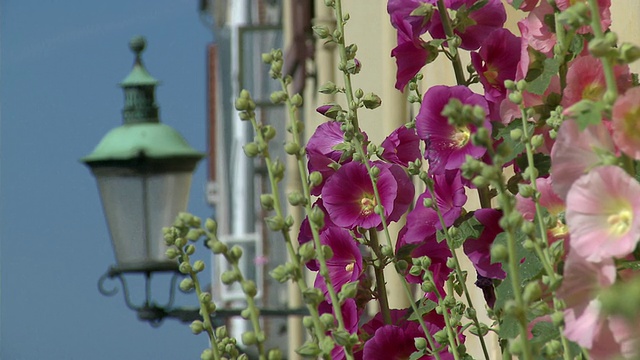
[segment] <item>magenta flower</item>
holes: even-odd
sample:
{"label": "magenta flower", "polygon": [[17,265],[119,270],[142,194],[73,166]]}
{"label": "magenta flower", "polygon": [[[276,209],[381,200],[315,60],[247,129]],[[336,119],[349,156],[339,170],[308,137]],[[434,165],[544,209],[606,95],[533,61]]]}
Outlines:
{"label": "magenta flower", "polygon": [[587,171],[601,162],[598,152],[614,152],[614,147],[608,129],[602,124],[588,126],[584,131],[580,131],[577,123],[573,120],[565,120],[561,126],[558,132],[556,140],[551,152],[552,165],[550,172],[554,192],[562,199],[566,199],[569,190],[573,183]]}
{"label": "magenta flower", "polygon": [[507,29],[497,29],[483,42],[479,52],[471,52],[471,60],[473,65],[477,72],[485,91],[485,97],[488,101],[497,105],[506,98],[507,91],[503,84],[505,80],[515,80],[517,66],[520,60],[520,39],[514,35]]}
{"label": "magenta flower", "polygon": [[377,180],[377,185],[381,203],[377,203],[372,184],[365,165],[361,163],[348,163],[342,166],[327,182],[322,191],[322,197],[331,221],[342,228],[352,229],[356,227],[371,228],[381,227],[381,217],[375,213],[375,207],[380,204],[384,209],[384,216],[390,222],[396,221],[405,213],[412,202],[414,194],[413,184],[404,169],[398,165],[381,162],[374,162],[370,165],[380,170]]}
{"label": "magenta flower", "polygon": [[502,279],[506,278],[506,274],[502,268],[501,263],[492,263],[490,251],[493,243],[497,235],[503,231],[498,222],[502,216],[502,212],[495,209],[487,208],[489,209],[480,209],[475,211],[474,215],[479,222],[484,226],[482,233],[477,239],[468,239],[464,242],[463,247],[465,253],[474,266],[478,274],[484,277],[494,279]]}
{"label": "magenta flower", "polygon": [[[432,176],[434,183],[434,192],[436,196],[435,200],[442,214],[446,226],[451,226],[460,215],[463,207],[467,200],[464,187],[462,183],[462,178],[459,171],[450,170],[441,175],[436,175]],[[422,242],[426,239],[435,234],[436,230],[442,229],[437,213],[433,208],[426,208],[423,204],[425,198],[431,198],[430,191],[426,191],[418,197],[415,208],[407,215],[405,242],[408,244],[416,244]]]}
{"label": "magenta flower", "polygon": [[623,95],[617,99],[613,107],[612,117],[613,139],[618,148],[631,157],[640,160],[640,123],[638,120],[640,117],[640,88],[636,87],[630,89]]}
{"label": "magenta flower", "polygon": [[341,129],[340,123],[331,121],[319,125],[307,143],[306,150],[308,162],[307,165],[309,173],[316,171],[320,172],[323,178],[321,183],[311,189],[311,194],[316,196],[320,195],[322,189],[327,180],[335,173],[335,170],[329,166],[333,163],[343,164],[351,161],[351,159],[344,159],[340,162],[343,151],[334,149],[336,146],[344,142],[343,136],[344,134]]}
{"label": "magenta flower", "polygon": [[[453,32],[461,38],[461,43],[460,48],[467,50],[475,50],[479,48],[481,44],[489,35],[494,30],[502,27],[506,20],[506,12],[501,0],[489,0],[484,6],[477,10],[470,12],[467,10],[478,1],[476,0],[450,0],[445,2],[445,6],[449,9],[456,10],[456,18],[458,24]],[[446,37],[438,11],[433,16],[429,32],[434,39],[445,39]]]}
{"label": "magenta flower", "polygon": [[[349,282],[357,281],[362,273],[362,257],[356,242],[347,230],[336,227],[329,227],[320,234],[320,240],[322,244],[331,247],[334,256],[327,260],[327,265],[332,286],[336,292],[339,292],[342,286]],[[316,278],[314,286],[323,290],[324,294],[328,294],[327,286],[323,277],[319,273]]]}
{"label": "magenta flower", "polygon": [[[341,306],[341,312],[344,322],[345,328],[350,334],[354,334],[358,329],[358,323],[361,311],[357,307],[355,300],[351,299],[346,299],[344,303]],[[334,360],[341,360],[346,358],[343,347],[336,344],[331,353],[331,358]],[[333,307],[330,303],[324,301],[318,305],[318,310],[320,315],[327,313],[334,314]]]}
{"label": "magenta flower", "polygon": [[572,250],[589,261],[598,262],[614,257],[619,258],[630,254],[635,248],[640,238],[640,184],[623,170],[616,166],[601,166],[592,170],[575,181],[568,193],[567,200],[566,220],[571,236],[570,246]]}
{"label": "magenta flower", "polygon": [[380,168],[385,168],[389,170],[395,179],[397,186],[397,194],[394,200],[393,209],[386,218],[388,222],[394,222],[400,219],[413,203],[415,192],[414,185],[404,168],[396,164],[390,164],[380,161],[376,161],[372,164]]}
{"label": "magenta flower", "polygon": [[[395,322],[390,325],[384,325],[381,321],[373,336],[364,344],[363,359],[372,360],[400,360],[409,359],[412,353],[416,351],[414,339],[420,337],[425,338],[423,330],[416,321],[411,321],[398,319],[399,322]],[[445,327],[444,318],[432,311],[423,317],[430,334],[433,334]],[[445,350],[439,353],[440,360],[452,360],[454,356]],[[435,359],[435,357],[425,355],[417,359],[424,360],[428,360]],[[459,335],[462,344],[464,342],[464,335]],[[441,347],[436,342],[436,347]]]}
{"label": "magenta flower", "polygon": [[[461,127],[450,125],[447,118],[441,114],[444,108],[452,98],[459,99],[464,105],[477,105],[483,108],[488,115],[489,111],[487,102],[482,96],[474,93],[467,86],[433,86],[426,92],[419,112],[416,118],[417,135],[427,143],[427,150],[425,156],[429,161],[429,173],[434,174],[442,174],[446,170],[459,169],[466,159],[467,154],[477,159],[482,157],[486,152],[486,147],[476,146],[471,143],[471,134],[476,132],[475,126]],[[484,126],[491,132],[491,123],[486,119]]]}
{"label": "magenta flower", "polygon": [[410,16],[411,12],[417,8],[423,3],[434,3],[434,1],[400,0],[390,0],[387,6],[387,10],[390,16],[392,24],[397,31],[397,46],[391,51],[391,56],[396,58],[397,69],[396,82],[395,87],[402,91],[406,85],[422,68],[427,62],[430,55],[425,45],[425,42],[419,37],[426,32],[430,23],[423,16]]}
{"label": "magenta flower", "polygon": [[554,8],[545,1],[543,1],[540,5],[531,12],[527,17],[518,23],[519,28],[522,34],[523,45],[528,46],[544,54],[549,57],[553,57],[553,48],[557,41],[555,34],[545,21],[545,17],[547,17],[554,14]]}
{"label": "magenta flower", "polygon": [[381,156],[384,160],[407,167],[409,163],[417,160],[420,156],[420,139],[417,135],[416,130],[412,128],[410,129],[403,125],[395,130],[382,142],[381,146],[384,150]]}

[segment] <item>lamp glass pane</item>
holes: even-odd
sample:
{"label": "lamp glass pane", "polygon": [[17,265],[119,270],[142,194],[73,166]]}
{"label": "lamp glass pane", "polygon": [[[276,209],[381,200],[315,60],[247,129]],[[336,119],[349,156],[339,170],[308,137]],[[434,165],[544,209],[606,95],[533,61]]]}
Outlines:
{"label": "lamp glass pane", "polygon": [[170,226],[179,212],[185,210],[187,206],[192,172],[164,173],[146,175],[120,169],[109,171],[103,170],[95,172],[117,262],[119,266],[132,266],[148,264],[150,262],[174,262],[165,258],[166,248],[162,234],[162,227]]}

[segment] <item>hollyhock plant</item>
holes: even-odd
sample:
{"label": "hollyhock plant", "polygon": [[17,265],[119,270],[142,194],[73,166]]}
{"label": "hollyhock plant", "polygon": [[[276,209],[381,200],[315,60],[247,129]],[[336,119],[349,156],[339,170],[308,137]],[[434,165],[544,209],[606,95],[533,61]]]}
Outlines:
{"label": "hollyhock plant", "polygon": [[[602,31],[606,31],[610,27],[611,23],[611,14],[610,10],[611,4],[611,0],[597,0],[599,10],[600,24]],[[557,7],[562,11],[567,9],[576,3],[576,0],[556,0],[555,2]],[[592,32],[591,26],[587,25],[578,29],[578,33],[584,34]]]}
{"label": "hollyhock plant", "polygon": [[[432,177],[434,184],[435,201],[444,219],[445,225],[451,226],[455,220],[460,216],[462,209],[467,200],[464,187],[462,183],[462,178],[459,170],[450,170],[441,175],[436,175]],[[408,213],[406,226],[407,230],[405,238],[406,244],[413,244],[421,242],[428,237],[435,234],[436,230],[442,229],[437,212],[432,208],[428,208],[423,205],[425,198],[432,198],[431,193],[427,190],[417,198],[415,208]]]}
{"label": "hollyhock plant", "polygon": [[351,162],[344,165],[327,181],[322,190],[322,197],[330,219],[337,225],[344,228],[351,229],[359,226],[368,229],[377,227],[381,225],[381,217],[374,212],[376,205],[384,206],[384,214],[387,218],[392,212],[399,191],[404,191],[398,188],[398,184],[391,171],[386,168],[381,168],[377,181],[377,185],[379,189],[381,204],[377,203],[370,178],[364,163]]}
{"label": "hollyhock plant", "polygon": [[[414,24],[397,15],[392,14],[391,18],[393,23],[397,30],[397,45],[392,51],[390,55],[396,59],[397,71],[395,88],[402,91],[406,85],[424,66],[428,61],[429,58],[435,55],[430,53],[429,46],[419,37],[427,30],[426,26],[416,29]],[[420,22],[424,18],[418,18]]]}
{"label": "hollyhock plant", "polygon": [[[415,346],[415,338],[424,338],[424,331],[416,321],[408,321],[398,317],[397,311],[391,324],[385,324],[378,320],[372,325],[362,327],[370,331],[375,330],[372,337],[364,344],[363,359],[380,360],[401,360],[408,359],[417,350]],[[445,323],[444,318],[440,315],[431,312],[423,317],[429,333],[434,334],[445,327]],[[452,354],[442,350],[438,355],[441,360],[451,360],[454,358]],[[436,359],[434,356],[424,355],[415,359],[428,360]],[[459,335],[461,342],[464,342],[464,336]],[[436,342],[436,348],[441,347]]]}
{"label": "hollyhock plant", "polygon": [[[477,0],[451,0],[444,3],[449,10],[455,10],[456,18],[453,20],[454,24],[454,33],[460,37],[461,41],[460,48],[467,50],[476,50],[489,35],[494,30],[502,27],[506,20],[506,12],[503,3],[499,0],[489,0],[481,7],[471,12],[470,10]],[[437,11],[433,16],[429,32],[434,39],[446,39],[445,31],[441,20],[440,15]]]}
{"label": "hollyhock plant", "polygon": [[601,166],[592,170],[575,181],[567,195],[567,203],[566,220],[571,236],[570,244],[572,251],[590,261],[599,262],[612,257],[620,258],[628,255],[634,250],[640,238],[640,183],[617,166]]}
{"label": "hollyhock plant", "polygon": [[[327,260],[327,266],[329,270],[329,277],[335,290],[339,291],[344,284],[358,280],[362,273],[362,257],[356,241],[353,239],[348,231],[337,227],[332,226],[323,231],[320,236],[321,244],[329,246],[333,252],[333,256]],[[315,287],[322,289],[325,294],[328,294],[324,277],[318,274],[315,281]]]}
{"label": "hollyhock plant", "polygon": [[635,159],[640,161],[640,122],[638,121],[640,118],[640,88],[636,87],[628,90],[623,96],[618,98],[613,107],[612,118],[613,140],[617,147],[626,154]]}
{"label": "hollyhock plant", "polygon": [[554,192],[562,199],[566,199],[569,190],[573,183],[587,171],[601,162],[600,153],[612,153],[615,151],[608,129],[602,124],[588,126],[584,131],[580,131],[578,124],[573,120],[566,120],[559,129],[556,141],[552,149],[551,154],[552,165],[550,171]]}
{"label": "hollyhock plant", "polygon": [[[485,98],[491,103],[499,107],[500,103],[506,98],[507,91],[504,85],[505,80],[515,80],[517,66],[520,60],[519,54],[520,44],[520,39],[514,35],[507,29],[498,29],[493,31],[489,37],[483,42],[479,52],[471,52],[471,62],[476,70],[485,91]],[[491,112],[498,114],[498,109]]]}
{"label": "hollyhock plant", "polygon": [[[563,93],[562,105],[566,108],[584,99],[594,101],[601,100],[606,90],[606,82],[602,62],[598,59],[588,55],[576,58],[571,64],[567,73],[566,87]],[[614,70],[618,93],[624,93],[631,85],[631,76],[627,65],[615,65]]]}
{"label": "hollyhock plant", "polygon": [[495,209],[480,209],[475,211],[474,215],[479,222],[484,226],[482,233],[477,239],[469,239],[463,243],[464,251],[480,276],[492,279],[503,279],[507,276],[500,263],[492,263],[491,258],[490,250],[494,240],[499,233],[504,231],[499,225],[499,221],[502,216],[502,212]]}
{"label": "hollyhock plant", "polygon": [[381,146],[383,150],[381,158],[389,162],[401,165],[407,167],[410,162],[413,162],[420,158],[420,140],[414,128],[408,128],[403,125],[395,130],[382,142]]}
{"label": "hollyhock plant", "polygon": [[[475,126],[471,125],[459,127],[449,124],[448,118],[442,115],[442,111],[452,98],[460,100],[465,105],[479,105],[488,115],[489,111],[487,102],[482,96],[474,93],[466,86],[433,86],[425,93],[420,110],[416,118],[416,129],[419,137],[426,142],[427,148],[425,156],[429,161],[429,173],[434,174],[443,174],[445,170],[459,169],[464,162],[467,155],[477,159],[482,157],[486,152],[486,148],[472,144],[471,136],[476,130]],[[491,123],[486,119],[484,126],[491,132]]]}
{"label": "hollyhock plant", "polygon": [[571,251],[566,259],[563,282],[558,292],[558,296],[563,299],[567,307],[564,312],[565,318],[565,329],[564,333],[567,338],[590,350],[590,358],[595,359],[611,359],[620,356],[626,359],[633,358],[636,349],[633,345],[632,331],[623,319],[603,316],[600,311],[600,301],[597,297],[601,290],[611,286],[616,278],[616,270],[613,261],[609,258],[597,263],[587,261],[577,253]]}

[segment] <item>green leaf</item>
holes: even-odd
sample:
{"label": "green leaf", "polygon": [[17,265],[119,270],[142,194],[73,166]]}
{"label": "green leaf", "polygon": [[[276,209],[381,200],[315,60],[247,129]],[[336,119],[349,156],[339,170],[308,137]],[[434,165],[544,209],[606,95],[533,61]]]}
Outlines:
{"label": "green leaf", "polygon": [[515,9],[519,9],[524,0],[513,0],[511,6]]}
{"label": "green leaf", "polygon": [[530,81],[526,90],[534,94],[541,95],[547,90],[551,81],[552,77],[558,73],[559,67],[559,62],[552,58],[548,58],[544,60],[542,72],[534,79]]}
{"label": "green leaf", "polygon": [[[534,166],[538,171],[539,177],[543,177],[548,176],[551,165],[551,160],[550,156],[540,153],[536,153],[533,155],[534,161]],[[517,165],[520,169],[524,169],[528,167],[528,162],[526,154],[521,154],[523,155],[518,156],[515,161]]]}
{"label": "green leaf", "polygon": [[413,312],[406,320],[417,321],[419,313],[421,317],[422,317],[427,314],[433,310],[434,310],[437,305],[434,301],[427,299],[423,301],[418,302],[418,313],[417,313]]}
{"label": "green leaf", "polygon": [[[512,151],[510,155],[503,160],[506,162],[508,162],[512,160],[522,153],[525,149],[525,144],[519,140],[515,141],[512,139],[510,134],[512,130],[517,129],[522,129],[522,121],[513,121],[506,126],[498,128],[495,137],[497,139],[503,139],[504,142]],[[532,133],[534,128],[534,124],[528,123],[526,124],[528,133]]]}
{"label": "green leaf", "polygon": [[604,110],[605,106],[601,101],[596,102],[589,100],[583,99],[578,102],[567,109],[567,112],[571,114],[575,118],[581,132],[585,129],[590,125],[595,124],[600,124],[602,120],[602,113]]}

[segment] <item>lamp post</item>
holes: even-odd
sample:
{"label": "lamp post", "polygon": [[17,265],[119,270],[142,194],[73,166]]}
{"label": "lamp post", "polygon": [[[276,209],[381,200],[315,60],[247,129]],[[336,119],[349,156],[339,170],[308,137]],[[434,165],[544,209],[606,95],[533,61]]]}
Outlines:
{"label": "lamp post", "polygon": [[[164,310],[172,305],[175,282],[179,275],[177,263],[166,258],[162,227],[171,225],[178,213],[186,210],[192,175],[197,164],[204,155],[191,147],[177,131],[159,122],[158,107],[155,101],[155,88],[159,82],[148,73],[142,62],[141,56],[146,44],[144,37],[136,36],[128,43],[135,56],[134,67],[120,85],[124,89],[125,105],[123,111],[123,124],[109,131],[103,138],[92,153],[81,159],[91,170],[96,179],[116,258],[116,262],[99,281],[99,288],[104,295],[113,295],[116,290],[105,290],[103,283],[108,278],[116,278],[121,281],[127,305],[138,312],[139,317],[152,323],[159,322],[166,314]],[[150,296],[150,283],[152,274],[158,272],[173,273],[169,303],[163,307],[156,305]],[[143,305],[134,305],[130,300],[124,275],[129,273],[140,273],[145,275],[146,297]]]}

